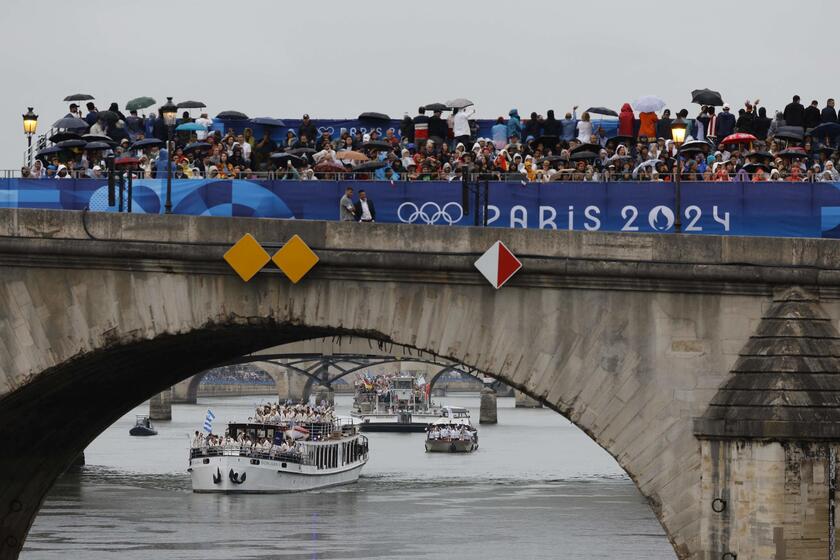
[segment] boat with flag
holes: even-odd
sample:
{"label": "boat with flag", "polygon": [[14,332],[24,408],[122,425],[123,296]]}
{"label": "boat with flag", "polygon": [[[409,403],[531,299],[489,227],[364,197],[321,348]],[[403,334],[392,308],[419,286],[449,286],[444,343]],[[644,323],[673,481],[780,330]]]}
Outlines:
{"label": "boat with flag", "polygon": [[428,425],[438,419],[456,415],[461,418],[469,418],[469,409],[457,407],[443,407],[434,403],[431,399],[431,387],[422,376],[401,375],[373,377],[366,375],[357,380],[353,406],[350,415],[360,421],[360,429],[364,432],[412,432],[421,433],[427,430]]}
{"label": "boat with flag", "polygon": [[349,418],[334,418],[324,415],[316,420],[263,417],[259,414],[245,422],[230,422],[223,435],[204,435],[197,432],[190,449],[188,471],[191,475],[193,491],[200,493],[284,493],[311,490],[356,482],[368,458],[368,439],[359,432],[357,421]]}

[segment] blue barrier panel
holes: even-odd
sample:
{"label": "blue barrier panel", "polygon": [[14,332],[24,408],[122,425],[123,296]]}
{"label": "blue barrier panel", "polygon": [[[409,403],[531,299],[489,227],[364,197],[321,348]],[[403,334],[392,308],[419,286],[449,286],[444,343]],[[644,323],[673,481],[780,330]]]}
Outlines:
{"label": "blue barrier panel", "polygon": [[[174,180],[172,196],[174,213],[194,215],[333,220],[338,219],[338,202],[346,187],[364,188],[375,204],[378,222],[447,225],[472,225],[474,216],[463,213],[460,182],[314,181]],[[562,182],[540,183],[500,182],[489,184],[488,226],[495,227],[516,227],[602,231],[653,232],[674,231],[674,184],[665,182]],[[682,184],[682,226],[685,233],[840,238],[840,185],[831,183],[715,183],[687,182]],[[100,180],[0,179],[0,207],[116,211],[107,205],[107,184]],[[133,182],[133,212],[138,213],[162,213],[166,180],[140,179]]]}

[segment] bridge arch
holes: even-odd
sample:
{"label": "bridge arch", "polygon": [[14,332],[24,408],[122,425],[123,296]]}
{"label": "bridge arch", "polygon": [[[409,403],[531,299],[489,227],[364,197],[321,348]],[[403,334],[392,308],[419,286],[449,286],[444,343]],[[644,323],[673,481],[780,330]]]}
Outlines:
{"label": "bridge arch", "polygon": [[[12,558],[20,548],[48,488],[81,449],[128,410],[180,380],[236,358],[282,344],[333,336],[349,336],[400,345],[476,369],[521,391],[567,417],[616,459],[646,497],[680,558],[701,558],[701,447],[693,432],[693,419],[701,416],[726,376],[776,286],[797,281],[816,283],[822,263],[834,262],[817,244],[802,248],[796,239],[768,255],[759,251],[762,242],[703,240],[676,238],[667,245],[657,236],[431,228],[310,222],[126,215],[90,215],[85,223],[75,212],[16,211],[0,220],[20,239],[0,240],[0,319],[0,423],[7,434],[0,472],[0,559]],[[221,256],[246,232],[270,249],[297,233],[321,256],[321,263],[299,284],[293,285],[277,270],[268,268],[246,283],[230,271]],[[500,291],[493,290],[474,270],[472,262],[500,237],[526,262],[522,272]],[[749,263],[761,255],[762,267],[741,271],[727,263]],[[695,259],[710,261],[705,267],[687,259],[693,249]],[[829,275],[819,281],[840,283]]]}

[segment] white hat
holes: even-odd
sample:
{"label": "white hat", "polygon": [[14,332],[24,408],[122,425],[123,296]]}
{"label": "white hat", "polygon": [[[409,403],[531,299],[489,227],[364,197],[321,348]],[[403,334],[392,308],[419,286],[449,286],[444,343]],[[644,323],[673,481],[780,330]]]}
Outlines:
{"label": "white hat", "polygon": [[729,110],[730,109],[730,105],[727,103],[726,102],[723,106],[724,111],[725,110]]}

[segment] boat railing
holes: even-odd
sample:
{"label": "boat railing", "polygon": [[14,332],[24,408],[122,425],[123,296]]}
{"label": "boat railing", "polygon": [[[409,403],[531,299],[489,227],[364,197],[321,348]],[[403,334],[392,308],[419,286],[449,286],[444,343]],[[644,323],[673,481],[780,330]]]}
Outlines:
{"label": "boat railing", "polygon": [[274,449],[267,451],[253,447],[242,445],[226,445],[224,446],[213,446],[194,448],[190,449],[190,459],[215,457],[224,456],[236,456],[269,460],[276,460],[285,462],[305,464],[305,455],[296,451],[280,451]]}

